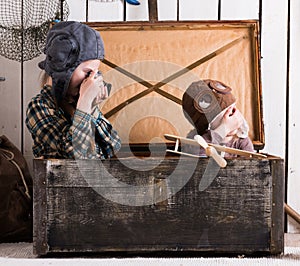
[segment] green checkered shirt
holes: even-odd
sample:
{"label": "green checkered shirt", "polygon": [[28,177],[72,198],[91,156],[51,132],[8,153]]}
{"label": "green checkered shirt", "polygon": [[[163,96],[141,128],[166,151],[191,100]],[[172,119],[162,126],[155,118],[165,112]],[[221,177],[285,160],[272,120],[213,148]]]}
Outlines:
{"label": "green checkered shirt", "polygon": [[117,133],[112,127],[109,121],[105,119],[97,106],[91,115],[77,109],[71,122],[66,118],[62,109],[57,107],[53,96],[51,92],[52,88],[49,86],[45,86],[38,95],[29,102],[26,114],[26,125],[32,136],[33,142],[33,153],[35,157],[51,158],[96,159],[94,158],[104,159],[112,157],[121,147],[120,139]]}

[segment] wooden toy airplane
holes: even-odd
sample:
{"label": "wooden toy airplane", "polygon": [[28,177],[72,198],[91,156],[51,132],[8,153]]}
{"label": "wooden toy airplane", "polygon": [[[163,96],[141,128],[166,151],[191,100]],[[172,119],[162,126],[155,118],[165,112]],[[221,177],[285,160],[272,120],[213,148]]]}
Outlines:
{"label": "wooden toy airplane", "polygon": [[248,157],[253,158],[251,157],[260,158],[267,158],[267,156],[263,154],[241,150],[239,149],[231,148],[215,144],[209,143],[206,142],[204,138],[199,135],[195,135],[195,139],[191,139],[174,135],[168,134],[164,134],[165,138],[172,141],[175,141],[175,146],[174,150],[167,149],[167,152],[194,157],[201,157],[199,156],[183,152],[178,151],[179,145],[180,143],[189,144],[189,145],[198,146],[200,145],[203,149],[204,148],[207,156],[213,157],[220,167],[225,167],[227,164],[226,160],[217,152],[225,152],[229,153]]}

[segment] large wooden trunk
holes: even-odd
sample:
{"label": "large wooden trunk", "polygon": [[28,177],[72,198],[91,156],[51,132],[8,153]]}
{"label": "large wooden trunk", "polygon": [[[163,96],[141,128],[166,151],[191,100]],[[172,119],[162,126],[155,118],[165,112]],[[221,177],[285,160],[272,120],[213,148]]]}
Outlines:
{"label": "large wooden trunk", "polygon": [[213,79],[221,81],[232,88],[232,93],[237,97],[237,106],[244,115],[250,127],[249,136],[257,149],[262,149],[264,145],[264,134],[260,74],[259,31],[257,21],[214,22],[202,22],[152,23],[114,23],[96,23],[90,25],[100,32],[105,44],[105,59],[99,68],[104,74],[104,79],[113,84],[111,95],[107,101],[103,102],[102,111],[118,131],[123,143],[128,143],[138,145],[143,144],[165,142],[163,135],[167,133],[185,137],[192,127],[183,114],[181,103],[183,93],[191,83],[200,79]]}
{"label": "large wooden trunk", "polygon": [[204,173],[207,168],[208,159],[148,157],[142,160],[130,158],[115,159],[102,162],[85,160],[34,160],[34,252],[39,255],[56,252],[103,252],[112,251],[116,252],[129,251],[138,254],[145,252],[175,252],[178,257],[188,252],[205,252],[251,254],[255,253],[276,254],[283,252],[283,194],[284,189],[283,178],[283,160],[275,157],[260,160],[248,159],[230,159],[226,168],[219,169],[211,184],[206,189],[201,189],[201,180],[208,177]]}
{"label": "large wooden trunk", "polygon": [[195,252],[201,256],[206,252],[249,254],[258,253],[277,254],[283,252],[284,159],[269,155],[264,159],[244,158],[228,159],[226,168],[218,168],[212,159],[205,158],[173,157],[166,153],[166,147],[175,145],[162,137],[167,133],[185,137],[192,128],[183,115],[181,104],[182,94],[193,81],[206,78],[219,80],[233,88],[233,92],[238,100],[237,105],[244,115],[250,126],[249,136],[257,150],[264,148],[264,139],[259,60],[258,22],[254,21],[209,22],[148,23],[95,23],[90,25],[101,32],[106,48],[105,59],[100,67],[106,81],[112,83],[113,87],[110,98],[101,106],[103,112],[120,134],[123,148],[116,158],[105,161],[75,160],[34,160],[34,252],[39,255],[60,252],[132,252],[136,254],[166,252],[182,255],[186,252]]}

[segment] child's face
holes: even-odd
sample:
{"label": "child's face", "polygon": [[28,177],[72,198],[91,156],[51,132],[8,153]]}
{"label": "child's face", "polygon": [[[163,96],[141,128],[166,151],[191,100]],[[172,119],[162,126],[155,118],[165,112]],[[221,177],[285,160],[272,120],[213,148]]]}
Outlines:
{"label": "child's face", "polygon": [[[213,130],[217,128],[221,125],[222,121],[224,123],[223,119],[225,114],[228,109],[229,113],[229,116],[233,115],[237,109],[235,104],[233,104],[231,105],[225,109],[220,113],[216,116],[210,124],[210,129]],[[227,134],[227,136],[233,136],[237,133],[238,129],[238,127]]]}
{"label": "child's face", "polygon": [[226,108],[215,117],[210,124],[210,129],[213,130],[220,126],[221,122],[222,122],[223,118],[224,115],[227,110],[231,109],[231,115],[235,112],[236,108],[236,106],[237,105],[233,104],[231,105]]}
{"label": "child's face", "polygon": [[69,86],[68,93],[69,95],[76,96],[79,94],[80,86],[84,79],[88,76],[91,71],[93,71],[97,72],[97,71],[99,68],[100,64],[100,60],[96,59],[94,60],[90,60],[82,62],[74,71],[71,78]]}
{"label": "child's face", "polygon": [[[237,109],[235,105],[233,105],[232,108],[230,106],[230,111],[231,109],[229,116],[232,116],[235,112]],[[236,134],[238,130],[238,128],[237,128],[233,130],[226,135],[228,136],[232,136],[236,135]]]}

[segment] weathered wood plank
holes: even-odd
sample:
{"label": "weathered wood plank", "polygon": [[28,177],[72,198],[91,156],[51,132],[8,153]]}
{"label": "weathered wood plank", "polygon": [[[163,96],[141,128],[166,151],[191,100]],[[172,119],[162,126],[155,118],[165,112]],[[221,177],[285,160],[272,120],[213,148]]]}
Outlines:
{"label": "weathered wood plank", "polygon": [[158,15],[157,0],[148,0],[148,4],[149,20],[150,22],[154,22],[158,21]]}
{"label": "weathered wood plank", "polygon": [[270,162],[271,163],[272,175],[272,214],[271,218],[272,222],[271,227],[271,253],[278,253],[284,249],[284,218],[283,220],[284,212],[284,201],[285,187],[284,160],[275,160]]}
{"label": "weathered wood plank", "polygon": [[33,186],[33,249],[36,254],[45,254],[47,251],[47,231],[46,233],[47,227],[47,197],[46,176],[47,174],[45,166],[47,161],[34,161]]}
{"label": "weathered wood plank", "polygon": [[[132,251],[136,252],[151,251],[207,251],[237,253],[269,252],[278,253],[282,252],[282,230],[272,228],[273,221],[280,225],[284,216],[281,210],[276,211],[272,203],[282,201],[282,186],[277,187],[277,179],[273,179],[275,173],[278,179],[282,179],[282,159],[263,160],[243,159],[228,160],[228,166],[218,172],[217,176],[206,190],[199,192],[199,185],[207,165],[208,159],[179,158],[148,158],[143,160],[135,158],[120,158],[102,162],[85,160],[78,161],[68,160],[36,160],[35,164],[39,174],[35,178],[47,175],[46,186],[39,186],[40,195],[47,194],[47,203],[43,210],[36,209],[42,213],[47,212],[47,237],[42,236],[47,242],[47,250],[38,247],[44,242],[40,240],[35,244],[36,253],[59,252],[77,252]],[[270,248],[270,233],[275,238]],[[111,181],[113,176],[118,182]],[[276,191],[276,196],[272,195]]]}

